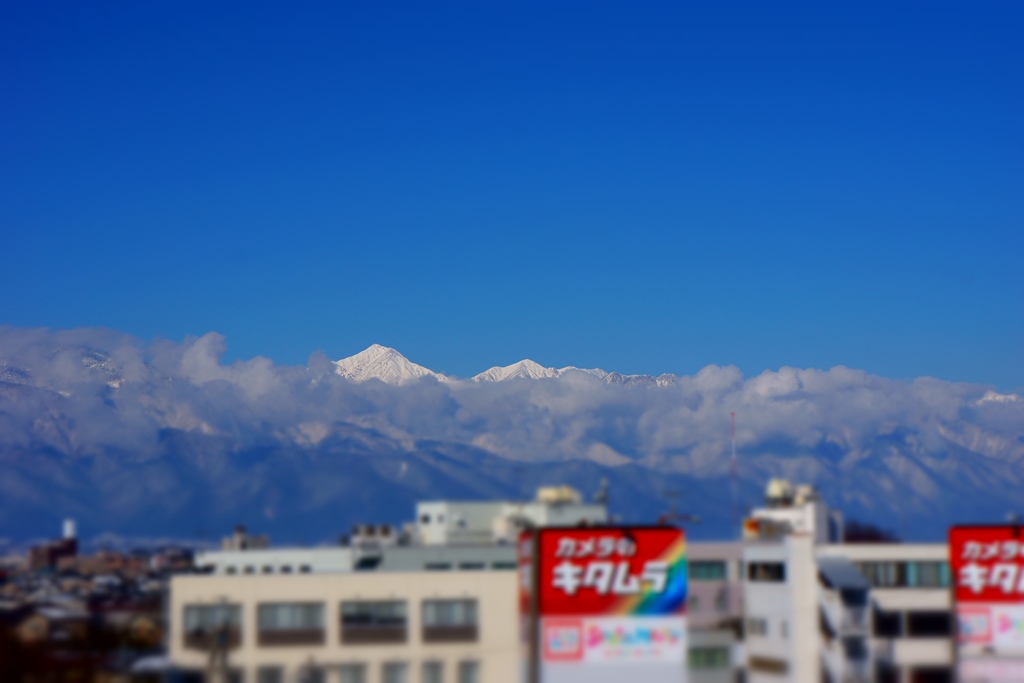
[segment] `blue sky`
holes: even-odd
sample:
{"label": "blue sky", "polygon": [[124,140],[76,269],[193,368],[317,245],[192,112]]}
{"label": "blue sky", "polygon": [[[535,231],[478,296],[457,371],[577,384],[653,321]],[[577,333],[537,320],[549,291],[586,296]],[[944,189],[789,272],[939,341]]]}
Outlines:
{"label": "blue sky", "polygon": [[336,359],[381,342],[434,369],[463,376],[528,356],[546,365],[597,366],[622,372],[691,373],[708,363],[735,364],[751,375],[768,368],[849,366],[896,378],[930,375],[1012,389],[1024,388],[1024,236],[1024,7],[1017,3],[793,3],[783,9],[770,3],[489,3],[216,3],[5,3],[0,10],[0,245],[0,324],[49,327],[106,326],[140,335],[180,339],[214,330],[227,336],[230,356],[300,364],[317,348]]}

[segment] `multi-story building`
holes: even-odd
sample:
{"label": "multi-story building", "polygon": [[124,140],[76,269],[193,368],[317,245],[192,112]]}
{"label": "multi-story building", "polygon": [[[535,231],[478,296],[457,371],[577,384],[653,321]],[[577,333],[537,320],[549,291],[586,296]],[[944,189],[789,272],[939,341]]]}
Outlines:
{"label": "multi-story building", "polygon": [[226,680],[250,683],[291,683],[300,681],[342,683],[399,683],[418,681],[425,683],[511,683],[519,679],[517,576],[515,571],[457,572],[355,572],[317,575],[177,576],[172,579],[169,654],[182,680],[215,680],[221,673]]}
{"label": "multi-story building", "polygon": [[62,538],[53,540],[31,547],[28,554],[28,565],[31,570],[56,568],[61,561],[70,558],[75,558],[78,553],[78,543],[76,535],[76,525],[74,520],[68,519],[63,522],[63,533]]}
{"label": "multi-story building", "polygon": [[924,544],[884,543],[880,544],[846,544],[840,547],[824,547],[819,549],[819,557],[842,556],[856,568],[869,586],[871,651],[873,655],[878,683],[922,683],[926,681],[952,681],[953,677],[955,638],[955,620],[952,613],[951,577],[948,561],[948,546],[942,543]]}
{"label": "multi-story building", "polygon": [[770,510],[784,510],[791,520],[816,520],[816,525],[800,527],[776,515],[769,533],[744,548],[745,643],[749,681],[826,681],[830,683],[943,683],[953,680],[953,629],[947,549],[945,544],[843,543],[820,530],[833,516],[818,497],[810,495],[781,506],[769,505]]}
{"label": "multi-story building", "polygon": [[[246,683],[293,683],[301,680],[362,683],[413,681],[459,683],[521,680],[516,544],[509,542],[521,527],[600,525],[608,522],[605,503],[583,504],[572,491],[562,488],[542,490],[535,501],[488,503],[431,502],[418,504],[416,522],[401,530],[360,525],[342,546],[316,548],[228,550],[198,554],[195,563],[212,575],[180,576],[172,580],[170,658],[178,672],[196,679],[226,659],[225,672]],[[741,542],[704,544],[689,543],[690,592],[689,679],[692,683],[733,683],[743,674]],[[372,627],[392,625],[403,624],[402,637],[384,628],[386,642],[374,640]],[[284,635],[272,633],[279,618]],[[361,635],[359,622],[370,628]]]}
{"label": "multi-story building", "polygon": [[742,567],[743,544],[739,542],[695,543],[691,542],[687,544],[688,580],[687,621],[689,633],[688,666],[690,670],[689,680],[693,683],[733,683],[742,678],[745,655],[742,639],[743,594]]}

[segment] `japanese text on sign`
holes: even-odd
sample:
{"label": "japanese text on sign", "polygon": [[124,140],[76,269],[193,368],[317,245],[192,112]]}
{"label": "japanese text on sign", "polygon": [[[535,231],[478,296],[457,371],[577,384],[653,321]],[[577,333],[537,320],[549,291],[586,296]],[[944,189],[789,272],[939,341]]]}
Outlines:
{"label": "japanese text on sign", "polygon": [[591,588],[600,595],[628,595],[640,593],[644,587],[649,587],[652,592],[659,593],[665,589],[669,568],[667,562],[649,561],[645,563],[642,572],[638,575],[631,574],[629,562],[594,561],[584,565],[565,560],[554,567],[552,585],[567,595],[572,596],[576,594],[579,588]]}
{"label": "japanese text on sign", "polygon": [[1000,559],[1006,561],[1013,560],[1019,557],[1024,558],[1024,543],[1013,540],[986,543],[975,541],[969,541],[964,544],[961,556],[962,560],[980,560],[985,561],[995,559]]}
{"label": "japanese text on sign", "polygon": [[1024,538],[1020,527],[994,525],[990,526],[954,527],[950,531],[949,542],[950,563],[954,578],[957,604],[1015,604],[1024,603]]}
{"label": "japanese text on sign", "polygon": [[960,568],[958,576],[958,585],[969,589],[976,594],[980,594],[987,588],[998,588],[1003,593],[1008,595],[1014,593],[1024,594],[1024,571],[1020,565],[1009,563],[999,563],[988,565],[971,562]]}
{"label": "japanese text on sign", "polygon": [[555,557],[560,558],[573,558],[580,559],[594,557],[602,559],[612,557],[632,557],[636,552],[636,544],[632,539],[625,537],[604,536],[581,539],[568,537],[563,537],[559,539]]}

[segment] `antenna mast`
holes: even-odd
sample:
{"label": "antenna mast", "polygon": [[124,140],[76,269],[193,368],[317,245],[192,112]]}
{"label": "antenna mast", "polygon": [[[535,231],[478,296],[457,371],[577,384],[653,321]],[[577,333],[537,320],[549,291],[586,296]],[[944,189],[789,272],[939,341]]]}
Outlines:
{"label": "antenna mast", "polygon": [[732,514],[734,529],[737,534],[740,524],[738,506],[738,470],[736,448],[736,439],[735,412],[730,412],[731,432],[731,477],[732,499]]}

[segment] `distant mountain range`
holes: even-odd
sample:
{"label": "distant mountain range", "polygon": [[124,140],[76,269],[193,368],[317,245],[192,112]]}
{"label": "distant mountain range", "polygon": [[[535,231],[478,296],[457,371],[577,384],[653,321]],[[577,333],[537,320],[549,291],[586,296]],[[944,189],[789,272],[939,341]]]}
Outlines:
{"label": "distant mountain range", "polygon": [[95,329],[57,331],[0,327],[0,543],[56,534],[62,517],[76,517],[85,536],[108,532],[136,536],[216,537],[240,521],[281,541],[317,542],[347,531],[352,522],[409,520],[416,500],[446,498],[522,498],[543,484],[572,484],[589,494],[609,479],[613,513],[624,520],[651,522],[677,498],[679,510],[700,515],[703,521],[689,530],[697,538],[735,536],[729,462],[729,413],[737,413],[740,508],[759,504],[766,480],[777,475],[817,486],[831,503],[855,517],[912,538],[940,538],[953,521],[995,522],[1024,507],[1024,399],[991,387],[923,378],[899,382],[841,366],[825,370],[784,368],[745,378],[736,367],[708,366],[692,375],[630,375],[571,367],[554,369],[526,360],[463,379],[442,375],[409,361],[396,350],[377,345],[337,362],[315,352],[305,366],[282,366],[264,358],[224,363],[225,340],[214,332],[180,342],[146,342],[114,331]]}
{"label": "distant mountain range", "polygon": [[[360,382],[376,379],[389,384],[401,385],[425,377],[431,377],[443,382],[457,382],[461,380],[428,369],[410,361],[395,349],[374,343],[364,351],[335,362],[338,374],[351,381]],[[484,382],[501,382],[516,379],[537,379],[556,378],[572,372],[583,373],[603,380],[610,384],[642,384],[660,386],[670,384],[678,378],[674,375],[666,374],[655,377],[646,375],[623,375],[619,373],[610,373],[600,369],[584,369],[571,366],[558,369],[543,366],[528,358],[507,366],[495,366],[472,377],[471,381]]]}

